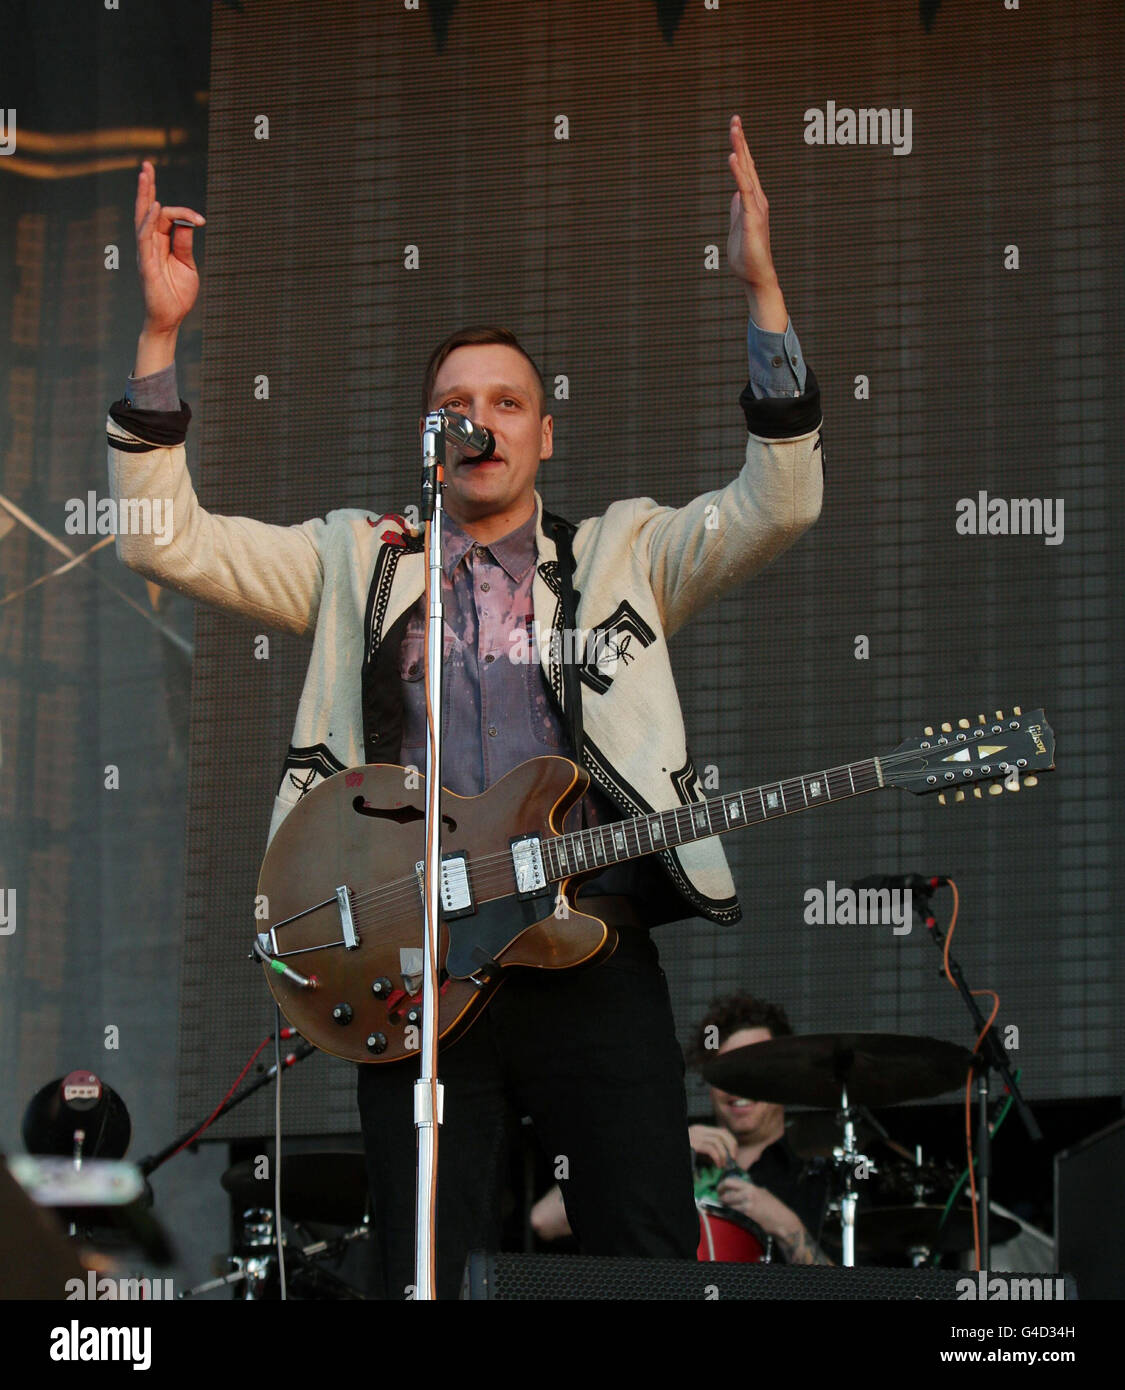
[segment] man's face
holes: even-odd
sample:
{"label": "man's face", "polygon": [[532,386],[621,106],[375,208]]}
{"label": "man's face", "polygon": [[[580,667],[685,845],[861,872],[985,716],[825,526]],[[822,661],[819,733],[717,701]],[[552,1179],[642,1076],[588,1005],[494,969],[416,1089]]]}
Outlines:
{"label": "man's face", "polygon": [[[713,1086],[711,1090],[713,1107],[718,1124],[728,1129],[741,1144],[749,1144],[777,1130],[783,1122],[784,1107],[778,1104],[742,1099]],[[718,1055],[746,1046],[771,1039],[772,1034],[768,1027],[741,1028],[729,1035],[718,1048]]]}
{"label": "man's face", "polygon": [[444,503],[452,516],[462,522],[508,513],[525,518],[533,504],[534,484],[540,461],[553,453],[553,419],[539,414],[539,381],[529,361],[515,349],[501,343],[459,346],[444,360],[435,379],[430,409],[445,407],[463,414],[494,433],[496,454],[491,460],[471,461],[463,458],[457,450],[449,448]]}

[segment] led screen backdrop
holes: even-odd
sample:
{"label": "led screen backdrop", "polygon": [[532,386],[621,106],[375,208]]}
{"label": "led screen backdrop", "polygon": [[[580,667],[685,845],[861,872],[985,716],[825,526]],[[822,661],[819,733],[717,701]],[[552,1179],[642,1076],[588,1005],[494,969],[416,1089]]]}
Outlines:
{"label": "led screen backdrop", "polygon": [[[657,933],[684,1038],[714,992],[745,986],[786,1005],[798,1031],[855,1028],[925,1033],[972,1044],[965,1014],[922,930],[806,923],[806,894],[877,872],[952,874],[962,893],[955,948],[973,985],[996,988],[1031,1098],[1109,1094],[1119,1089],[1124,1048],[1117,922],[1121,869],[1110,851],[1123,808],[1108,752],[1122,707],[1113,658],[1122,610],[1120,547],[1111,544],[1120,493],[1123,95],[1116,67],[1123,13],[1109,2],[1009,10],[965,3],[612,4],[290,5],[252,0],[214,10],[203,313],[202,425],[188,440],[205,506],[287,524],[345,505],[396,511],[416,500],[418,392],[426,357],[439,338],[468,321],[510,325],[541,364],[551,390],[557,450],[539,477],[547,504],[576,520],[635,494],[676,505],[733,477],[744,450],[745,305],[726,263],[729,113],[740,111],[770,205],[772,249],[794,326],[822,388],[827,489],[822,519],[795,549],[672,642],[695,766],[726,791],[887,751],[928,723],[1042,704],[1058,734],[1058,771],[1034,789],[953,808],[890,790],[726,839],[746,918],[733,929],[692,921]],[[181,1032],[181,1119],[205,1115],[272,1021],[257,969],[246,962],[255,882],[308,649],[273,634],[264,660],[255,630],[201,610],[196,624]],[[294,1133],[354,1129],[352,1068],[317,1055],[289,1083],[285,1114]],[[1038,498],[1039,533],[958,535],[957,520],[988,499]],[[849,113],[886,109],[880,143],[848,143]],[[236,1111],[223,1134],[267,1128],[271,1102],[262,1097]]]}

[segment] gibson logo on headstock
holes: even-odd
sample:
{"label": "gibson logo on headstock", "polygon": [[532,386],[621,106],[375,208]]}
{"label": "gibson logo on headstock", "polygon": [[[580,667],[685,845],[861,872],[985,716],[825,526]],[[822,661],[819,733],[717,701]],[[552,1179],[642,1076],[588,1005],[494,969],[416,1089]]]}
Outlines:
{"label": "gibson logo on headstock", "polygon": [[1037,751],[1042,754],[1046,753],[1045,744],[1043,740],[1041,726],[1034,724],[1027,727],[1026,731],[1032,738]]}

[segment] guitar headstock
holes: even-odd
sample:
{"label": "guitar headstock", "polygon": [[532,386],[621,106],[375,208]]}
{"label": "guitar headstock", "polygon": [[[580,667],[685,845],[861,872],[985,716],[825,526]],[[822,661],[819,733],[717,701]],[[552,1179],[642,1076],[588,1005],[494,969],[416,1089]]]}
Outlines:
{"label": "guitar headstock", "polygon": [[991,719],[981,713],[975,723],[965,718],[925,729],[921,739],[904,741],[889,757],[880,759],[885,785],[902,787],[918,795],[937,793],[942,804],[965,800],[967,794],[983,799],[985,785],[992,796],[1036,785],[1038,772],[1054,769],[1055,738],[1041,708],[1025,715],[1017,705],[1008,716],[998,710]]}

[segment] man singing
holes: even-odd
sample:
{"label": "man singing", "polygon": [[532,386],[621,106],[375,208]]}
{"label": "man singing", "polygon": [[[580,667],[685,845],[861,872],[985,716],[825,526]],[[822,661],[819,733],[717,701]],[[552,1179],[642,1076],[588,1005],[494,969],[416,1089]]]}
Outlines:
{"label": "man singing", "polygon": [[[442,562],[448,690],[443,719],[443,783],[455,793],[477,795],[519,763],[546,752],[580,756],[593,784],[567,825],[596,824],[701,800],[667,650],[668,637],[795,542],[819,515],[822,487],[819,390],[792,329],[771,256],[766,201],[737,115],[729,123],[733,193],[727,256],[749,306],[750,383],[739,398],[749,427],[743,468],[729,483],[676,509],[634,497],[574,526],[546,512],[535,485],[540,463],[553,453],[553,427],[537,366],[510,332],[493,328],[462,330],[435,348],[424,380],[423,406],[456,410],[492,432],[496,450],[487,460],[456,460],[447,468]],[[467,1250],[496,1247],[507,1134],[520,1115],[528,1115],[562,1182],[568,1219],[585,1253],[694,1258],[698,1238],[681,1055],[651,926],[696,914],[730,924],[742,915],[719,839],[707,838],[605,870],[583,890],[582,906],[617,929],[620,945],[608,961],[582,971],[508,970],[504,986],[463,1039],[442,1051],[438,1070],[447,1092],[441,1133],[437,1235],[439,1296],[456,1297]],[[200,288],[191,252],[193,210],[157,204],[153,166],[144,164],[138,182],[135,223],[146,316],[133,375],[107,421],[112,495],[173,498],[174,535],[167,546],[145,536],[118,536],[117,553],[127,565],[158,582],[252,621],[311,639],[312,650],[285,771],[269,836],[311,785],[348,767],[374,762],[425,765],[422,541],[398,516],[348,508],[289,528],[209,514],[198,505],[184,461],[189,408],[177,398],[174,361],[175,337]],[[358,1067],[358,1093],[386,1297],[408,1297],[412,1281],[415,1188],[414,1065],[402,1062]],[[594,635],[584,659],[570,665],[548,644],[534,663],[511,659],[529,632],[560,631],[568,570],[577,600],[574,629]],[[387,480],[397,499],[410,479]]]}

